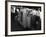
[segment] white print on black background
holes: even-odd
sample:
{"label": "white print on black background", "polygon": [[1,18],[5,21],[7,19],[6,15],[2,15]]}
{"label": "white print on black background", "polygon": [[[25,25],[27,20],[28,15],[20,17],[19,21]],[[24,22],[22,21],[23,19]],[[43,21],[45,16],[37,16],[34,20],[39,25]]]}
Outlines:
{"label": "white print on black background", "polygon": [[8,26],[7,24],[8,28],[8,35],[13,35],[26,34],[31,34],[44,33],[44,4],[42,3],[43,4],[35,3],[24,3],[20,2],[22,3],[18,2],[8,2]]}

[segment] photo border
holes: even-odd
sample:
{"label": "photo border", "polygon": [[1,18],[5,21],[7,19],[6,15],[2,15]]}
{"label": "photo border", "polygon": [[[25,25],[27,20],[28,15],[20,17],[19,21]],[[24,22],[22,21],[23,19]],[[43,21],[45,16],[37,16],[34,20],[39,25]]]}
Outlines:
{"label": "photo border", "polygon": [[[19,36],[30,35],[36,35],[45,34],[45,3],[43,2],[33,2],[21,1],[5,1],[5,36]],[[44,6],[44,32],[43,33],[39,33],[31,34],[25,34],[13,35],[8,35],[8,28],[7,30],[8,26],[7,28],[8,22],[7,24],[8,19],[7,21],[8,16],[7,18],[8,13],[7,15],[8,11],[7,13],[7,3],[10,2],[15,2],[26,3],[32,3],[39,4],[43,4]]]}

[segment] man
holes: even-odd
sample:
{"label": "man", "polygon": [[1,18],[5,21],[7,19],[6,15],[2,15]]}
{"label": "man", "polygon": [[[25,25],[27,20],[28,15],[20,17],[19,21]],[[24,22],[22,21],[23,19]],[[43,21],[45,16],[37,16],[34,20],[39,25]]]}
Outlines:
{"label": "man", "polygon": [[32,13],[33,13],[33,15],[31,19],[32,19],[31,22],[32,26],[32,30],[40,30],[41,29],[40,25],[41,27],[41,23],[40,16],[37,15],[38,12],[34,9]]}

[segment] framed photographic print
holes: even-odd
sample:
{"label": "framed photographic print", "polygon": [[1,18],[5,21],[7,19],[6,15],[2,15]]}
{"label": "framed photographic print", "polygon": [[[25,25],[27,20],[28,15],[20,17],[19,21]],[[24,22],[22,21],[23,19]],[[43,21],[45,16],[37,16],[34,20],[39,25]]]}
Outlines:
{"label": "framed photographic print", "polygon": [[11,2],[6,2],[6,6],[5,4],[6,9],[5,12],[6,10],[5,15],[5,19],[6,17],[5,22],[5,35],[12,35],[10,36],[16,35],[14,36],[19,35],[30,35],[41,34],[45,34],[45,3],[41,2],[31,2],[17,1],[9,1]]}

